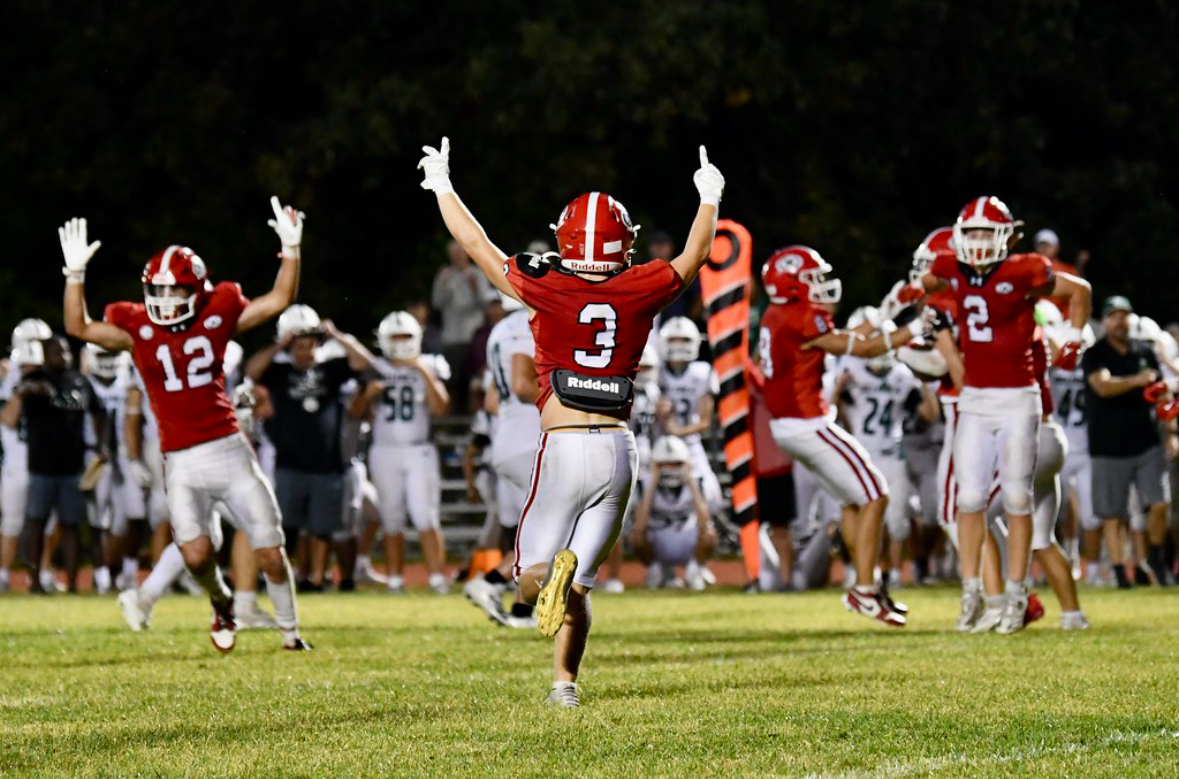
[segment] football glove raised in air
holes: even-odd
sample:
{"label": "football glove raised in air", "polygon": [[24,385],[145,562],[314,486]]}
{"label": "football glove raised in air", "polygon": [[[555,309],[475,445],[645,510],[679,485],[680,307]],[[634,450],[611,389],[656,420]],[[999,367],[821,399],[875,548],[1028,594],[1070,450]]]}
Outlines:
{"label": "football glove raised in air", "polygon": [[58,229],[60,242],[64,258],[63,273],[70,282],[80,283],[84,280],[85,270],[89,261],[102,244],[99,240],[91,244],[87,244],[87,222],[85,218],[73,218]]}
{"label": "football glove raised in air", "polygon": [[298,257],[298,251],[300,247],[305,214],[289,206],[283,207],[276,196],[271,196],[271,205],[274,212],[274,219],[268,220],[267,224],[274,230],[280,239],[283,249],[283,254],[293,257]]}
{"label": "football glove raised in air", "polygon": [[724,188],[725,180],[719,169],[708,161],[705,147],[701,145],[699,149],[700,161],[700,167],[694,175],[693,179],[700,195],[701,203],[714,206],[718,206]]}
{"label": "football glove raised in air", "polygon": [[419,162],[418,168],[424,171],[424,179],[421,184],[423,189],[431,190],[439,196],[453,191],[449,176],[449,156],[450,146],[448,137],[444,136],[439,149],[429,146],[421,147],[425,155]]}

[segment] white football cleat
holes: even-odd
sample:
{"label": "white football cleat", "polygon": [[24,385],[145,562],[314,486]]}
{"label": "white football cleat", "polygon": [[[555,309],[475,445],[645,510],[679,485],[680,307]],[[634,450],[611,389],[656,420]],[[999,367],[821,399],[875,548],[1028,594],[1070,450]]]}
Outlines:
{"label": "white football cleat", "polygon": [[690,567],[686,573],[686,583],[689,590],[696,591],[703,591],[708,587],[707,582],[701,571],[699,566]]}
{"label": "white football cleat", "polygon": [[504,589],[500,586],[488,582],[481,576],[477,576],[468,580],[463,587],[463,593],[466,598],[486,613],[489,618],[502,624],[505,617],[502,601]]}
{"label": "white football cleat", "polygon": [[620,594],[624,593],[626,588],[623,582],[619,579],[608,579],[601,588],[603,592],[610,594]]}
{"label": "white football cleat", "polygon": [[1004,610],[1004,604],[996,605],[986,605],[983,612],[970,630],[973,633],[982,633],[989,632],[995,629],[1001,621]]}
{"label": "white football cleat", "polygon": [[450,584],[445,574],[441,573],[435,573],[429,575],[429,586],[436,594],[443,595],[449,594],[450,590]]}
{"label": "white football cleat", "polygon": [[554,687],[545,701],[547,705],[563,708],[576,708],[580,706],[579,698],[577,688],[575,684],[564,684],[559,687]]}
{"label": "white football cleat", "polygon": [[96,594],[101,595],[107,594],[111,591],[112,585],[112,579],[109,568],[104,566],[94,569],[93,575],[93,585]]}
{"label": "white football cleat", "polygon": [[260,605],[254,601],[235,610],[234,619],[237,629],[241,630],[250,629],[278,629],[278,624],[275,618]]}
{"label": "white football cleat", "polygon": [[1089,624],[1083,613],[1078,612],[1074,613],[1065,613],[1061,615],[1060,622],[1060,630],[1085,630],[1089,628]]}
{"label": "white football cleat", "polygon": [[388,594],[400,595],[405,593],[404,578],[400,575],[389,575],[386,580],[386,590]]}
{"label": "white football cleat", "polygon": [[985,607],[983,597],[980,592],[968,592],[964,591],[962,595],[960,614],[955,628],[960,632],[971,632],[982,616]]}
{"label": "white football cleat", "polygon": [[139,632],[150,627],[151,605],[145,605],[140,598],[137,589],[128,589],[120,593],[117,600],[127,624],[132,631]]}
{"label": "white football cleat", "polygon": [[358,563],[355,570],[354,580],[359,584],[373,584],[383,586],[387,586],[389,578],[377,572],[372,568],[371,563],[360,564]]}
{"label": "white football cleat", "polygon": [[997,633],[1008,635],[1022,630],[1025,626],[1025,615],[1027,610],[1028,600],[1027,594],[1016,596],[1009,593],[999,622],[995,629]]}

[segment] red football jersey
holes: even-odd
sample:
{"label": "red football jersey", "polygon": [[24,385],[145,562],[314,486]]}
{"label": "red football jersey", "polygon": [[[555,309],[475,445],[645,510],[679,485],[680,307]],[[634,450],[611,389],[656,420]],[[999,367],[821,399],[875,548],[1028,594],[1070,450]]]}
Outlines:
{"label": "red football jersey", "polygon": [[[530,322],[535,342],[535,359],[540,391],[536,406],[542,410],[552,391],[550,372],[564,368],[588,376],[625,376],[633,380],[654,319],[678,295],[683,281],[670,263],[658,260],[635,266],[600,281],[593,281],[556,270],[546,260],[534,255],[518,255],[505,263],[505,272],[513,288],[525,303],[536,311]],[[608,414],[627,421],[631,412],[629,408]]]}
{"label": "red football jersey", "polygon": [[948,255],[938,256],[929,272],[948,282],[955,295],[961,317],[959,324],[959,344],[963,355],[966,386],[985,388],[1027,387],[1036,383],[1032,352],[1035,298],[1029,297],[1032,291],[1053,282],[1054,274],[1049,259],[1035,253],[1012,255],[985,274],[979,273]]}
{"label": "red football jersey", "polygon": [[226,393],[223,360],[226,348],[235,332],[238,320],[248,302],[237,283],[221,282],[216,286],[204,305],[183,330],[155,325],[148,317],[143,303],[120,302],[109,305],[105,313],[106,321],[129,333],[135,341],[132,354],[158,422],[160,445],[163,452],[181,450],[233,434],[239,430],[232,404]]}
{"label": "red football jersey", "polygon": [[835,329],[834,321],[826,310],[808,301],[789,304],[770,304],[761,318],[759,337],[759,351],[765,382],[764,386],[767,405],[773,418],[811,418],[825,416],[828,412],[828,406],[822,392],[825,352],[819,349],[801,349],[802,345]]}

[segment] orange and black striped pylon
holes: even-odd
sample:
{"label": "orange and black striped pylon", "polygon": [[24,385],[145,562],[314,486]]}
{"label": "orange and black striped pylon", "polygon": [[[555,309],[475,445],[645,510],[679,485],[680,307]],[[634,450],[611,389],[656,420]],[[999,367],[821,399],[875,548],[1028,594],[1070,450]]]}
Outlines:
{"label": "orange and black striped pylon", "polygon": [[723,219],[718,222],[715,238],[709,259],[700,272],[703,299],[708,316],[707,329],[714,369],[719,379],[720,391],[717,404],[723,439],[726,464],[732,478],[733,521],[741,527],[741,544],[746,573],[749,581],[757,581],[760,565],[756,484],[754,473],[754,446],[750,424],[750,402],[746,383],[745,364],[749,349],[748,336],[752,281],[751,271],[752,243],[748,229],[731,220]]}

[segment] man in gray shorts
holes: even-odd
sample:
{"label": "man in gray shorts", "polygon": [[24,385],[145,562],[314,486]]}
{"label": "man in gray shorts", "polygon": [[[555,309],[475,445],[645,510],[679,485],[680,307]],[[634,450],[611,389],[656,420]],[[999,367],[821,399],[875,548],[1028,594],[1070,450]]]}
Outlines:
{"label": "man in gray shorts", "polygon": [[[1148,508],[1148,564],[1155,579],[1161,583],[1166,581],[1164,546],[1166,535],[1167,497],[1164,490],[1165,460],[1153,407],[1144,397],[1142,390],[1159,379],[1159,363],[1151,347],[1129,339],[1129,318],[1133,311],[1130,301],[1121,295],[1107,298],[1103,307],[1104,338],[1084,353],[1082,367],[1087,386],[1089,444],[1092,467],[1092,494],[1094,515],[1102,519],[1106,546],[1120,588],[1131,587],[1124,563],[1120,529],[1128,514],[1130,484],[1135,485],[1142,504]],[[1087,556],[1095,560],[1099,541],[1096,530],[1087,532]]]}

